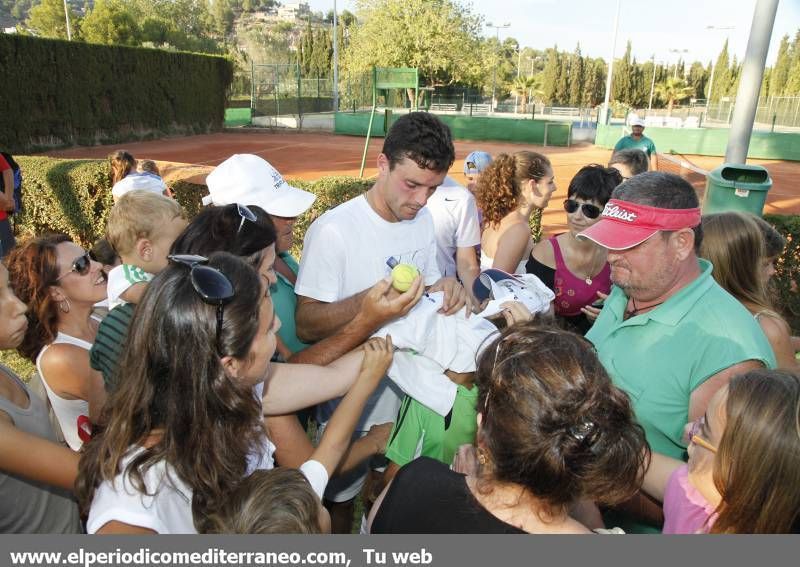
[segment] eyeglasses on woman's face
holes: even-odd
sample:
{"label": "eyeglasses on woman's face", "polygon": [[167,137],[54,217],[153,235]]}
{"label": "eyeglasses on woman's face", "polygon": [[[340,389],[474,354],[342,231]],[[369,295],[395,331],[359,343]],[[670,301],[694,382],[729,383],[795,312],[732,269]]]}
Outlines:
{"label": "eyeglasses on woman's face", "polygon": [[84,252],[84,254],[78,257],[72,262],[71,269],[57,277],[55,281],[58,282],[65,277],[73,273],[76,273],[81,276],[85,276],[89,271],[91,267],[91,258],[88,252]]}
{"label": "eyeglasses on woman's face", "polygon": [[717,453],[717,447],[712,444],[700,435],[703,434],[705,427],[705,416],[702,416],[693,422],[689,432],[689,438],[690,442],[714,453]]}
{"label": "eyeglasses on woman's face", "polygon": [[590,203],[580,203],[573,199],[566,199],[563,205],[566,212],[570,214],[575,213],[580,208],[584,216],[590,219],[594,219],[598,218],[602,211],[601,208]]}

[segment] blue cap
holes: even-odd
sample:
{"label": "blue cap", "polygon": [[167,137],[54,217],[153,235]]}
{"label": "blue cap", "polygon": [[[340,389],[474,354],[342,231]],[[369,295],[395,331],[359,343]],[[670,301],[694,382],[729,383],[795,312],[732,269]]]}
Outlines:
{"label": "blue cap", "polygon": [[490,280],[498,283],[505,280],[510,280],[519,281],[519,279],[514,275],[498,269],[491,268],[482,271],[479,275],[473,282],[473,294],[478,301],[482,302],[488,299],[492,299],[491,292],[492,290]]}
{"label": "blue cap", "polygon": [[465,158],[463,172],[464,170],[464,175],[473,175],[482,173],[492,162],[492,158],[490,154],[482,151],[473,151]]}

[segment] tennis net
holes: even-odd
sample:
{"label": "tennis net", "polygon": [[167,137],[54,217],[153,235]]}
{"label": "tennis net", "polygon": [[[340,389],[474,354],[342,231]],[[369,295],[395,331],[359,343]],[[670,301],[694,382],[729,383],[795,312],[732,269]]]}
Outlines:
{"label": "tennis net", "polygon": [[690,183],[698,193],[701,200],[706,186],[708,171],[701,168],[693,164],[684,157],[679,154],[664,154],[658,153],[658,171],[675,174],[681,177]]}

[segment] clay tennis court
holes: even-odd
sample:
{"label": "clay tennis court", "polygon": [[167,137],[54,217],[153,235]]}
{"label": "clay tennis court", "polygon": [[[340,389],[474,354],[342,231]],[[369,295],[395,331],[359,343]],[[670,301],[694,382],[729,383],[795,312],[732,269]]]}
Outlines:
{"label": "clay tennis court", "polygon": [[[186,178],[201,184],[212,168],[234,153],[250,153],[259,155],[274,165],[285,177],[311,180],[330,175],[358,175],[365,138],[319,133],[244,131],[240,130],[221,133],[108,146],[82,147],[46,152],[48,156],[76,158],[104,158],[114,149],[125,148],[138,158],[152,159],[159,162],[165,177],[170,181]],[[516,143],[455,141],[456,161],[450,172],[457,181],[464,181],[461,171],[464,157],[472,150],[482,150],[494,154],[529,149],[546,154],[553,164],[558,189],[544,213],[543,222],[545,233],[559,231],[565,227],[565,215],[562,206],[570,179],[583,166],[590,163],[606,164],[612,151],[586,144],[569,147],[546,147]],[[800,214],[800,194],[795,181],[800,175],[800,162],[753,159],[747,163],[765,165],[775,183],[768,195],[765,213]],[[365,177],[374,176],[377,172],[375,162],[382,146],[382,137],[370,142]],[[722,157],[682,156],[696,166],[709,170],[724,162]]]}

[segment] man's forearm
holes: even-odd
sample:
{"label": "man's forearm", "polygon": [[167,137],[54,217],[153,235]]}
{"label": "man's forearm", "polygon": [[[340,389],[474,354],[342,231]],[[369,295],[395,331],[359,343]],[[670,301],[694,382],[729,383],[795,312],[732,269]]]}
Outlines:
{"label": "man's forearm", "polygon": [[362,317],[360,313],[349,321],[335,334],[314,344],[303,350],[293,354],[287,361],[291,363],[302,363],[322,365],[326,365],[362,344],[375,330],[374,325]]}
{"label": "man's forearm", "polygon": [[[458,248],[456,258],[458,276],[469,296],[474,297],[472,293],[472,287],[475,279],[479,276],[480,270],[474,248],[472,248],[468,251]],[[469,255],[471,252],[471,258]]]}
{"label": "man's forearm", "polygon": [[368,290],[365,290],[346,299],[331,303],[321,302],[299,297],[295,318],[297,336],[304,342],[316,342],[331,336],[342,328],[346,323],[354,318],[360,309],[362,301]]}

